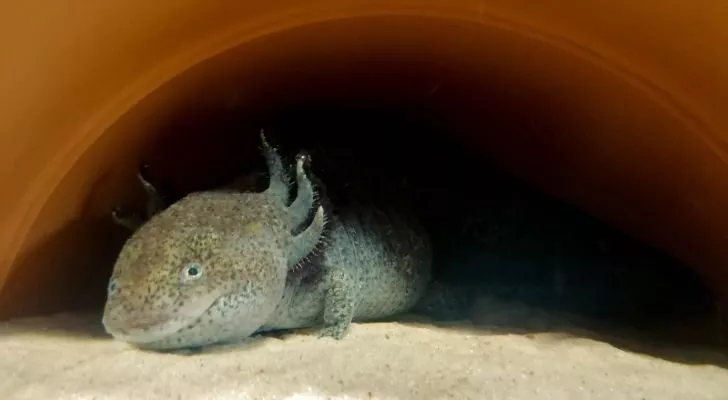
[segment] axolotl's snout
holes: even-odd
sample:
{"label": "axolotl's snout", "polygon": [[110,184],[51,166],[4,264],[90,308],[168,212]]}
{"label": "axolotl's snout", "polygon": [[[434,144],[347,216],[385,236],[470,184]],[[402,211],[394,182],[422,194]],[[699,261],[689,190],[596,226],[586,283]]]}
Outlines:
{"label": "axolotl's snout", "polygon": [[150,283],[140,282],[123,285],[113,277],[109,284],[109,292],[102,320],[105,330],[116,339],[143,347],[148,344],[168,340],[178,334],[186,328],[193,326],[196,320],[204,316],[213,304],[225,295],[223,291],[210,291],[206,293],[199,290],[191,294],[165,292],[151,287]]}

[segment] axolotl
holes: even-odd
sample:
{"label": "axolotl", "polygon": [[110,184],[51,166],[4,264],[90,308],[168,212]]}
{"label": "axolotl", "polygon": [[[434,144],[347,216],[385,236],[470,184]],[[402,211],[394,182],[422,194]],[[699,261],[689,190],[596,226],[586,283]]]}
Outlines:
{"label": "axolotl", "polygon": [[[261,133],[263,151],[268,169],[269,181],[267,189],[261,192],[226,190],[212,190],[192,193],[168,206],[162,206],[157,192],[139,175],[150,197],[148,220],[125,224],[135,229],[119,254],[109,281],[103,321],[106,331],[116,339],[142,348],[162,350],[196,347],[238,341],[262,332],[320,327],[319,336],[344,339],[352,322],[382,319],[410,310],[424,296],[431,278],[432,250],[428,234],[414,217],[405,212],[360,206],[326,210],[313,184],[307,167],[312,158],[300,152],[295,164],[297,195],[290,203],[290,178],[280,156]],[[117,222],[124,223],[123,217],[116,215]]]}

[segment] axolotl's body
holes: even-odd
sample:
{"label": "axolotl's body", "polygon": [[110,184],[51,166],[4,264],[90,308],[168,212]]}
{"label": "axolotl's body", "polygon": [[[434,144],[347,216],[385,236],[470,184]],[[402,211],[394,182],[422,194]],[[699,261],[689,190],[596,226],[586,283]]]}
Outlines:
{"label": "axolotl's body", "polygon": [[[243,339],[257,332],[303,328],[321,327],[321,335],[342,339],[352,322],[385,318],[410,310],[424,294],[431,277],[432,254],[428,236],[415,219],[402,212],[386,212],[370,207],[348,207],[324,220],[324,208],[315,206],[316,194],[305,169],[306,156],[296,158],[297,198],[288,206],[289,189],[287,173],[279,156],[263,139],[263,144],[269,170],[269,188],[261,193],[241,193],[230,190],[194,193],[167,207],[149,207],[150,219],[132,226],[135,231],[122,249],[113,271],[103,321],[106,330],[117,339],[142,347],[160,350],[201,346]],[[149,205],[161,204],[154,189],[142,179],[150,195]]]}
{"label": "axolotl's body", "polygon": [[311,270],[291,275],[282,300],[261,331],[299,328],[323,325],[322,335],[342,339],[351,321],[374,320],[391,316],[410,310],[424,295],[431,278],[431,249],[428,236],[412,216],[397,210],[383,210],[372,207],[350,206],[343,209],[329,220],[326,242],[321,254],[313,257],[304,268]]}

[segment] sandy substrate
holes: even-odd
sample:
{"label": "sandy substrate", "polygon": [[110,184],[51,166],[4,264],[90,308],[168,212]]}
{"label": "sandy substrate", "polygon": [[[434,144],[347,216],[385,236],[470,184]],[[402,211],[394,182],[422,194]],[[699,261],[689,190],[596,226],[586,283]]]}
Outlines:
{"label": "sandy substrate", "polygon": [[516,334],[488,332],[465,324],[443,328],[420,322],[355,324],[347,338],[339,342],[317,338],[309,332],[260,339],[246,344],[214,348],[202,353],[159,353],[143,352],[109,339],[100,328],[97,315],[65,314],[52,317],[18,320],[0,325],[0,397],[4,399],[331,399],[373,398],[382,399],[674,399],[728,399],[728,370],[711,363],[686,364],[644,354],[633,353],[596,340],[551,334]]}

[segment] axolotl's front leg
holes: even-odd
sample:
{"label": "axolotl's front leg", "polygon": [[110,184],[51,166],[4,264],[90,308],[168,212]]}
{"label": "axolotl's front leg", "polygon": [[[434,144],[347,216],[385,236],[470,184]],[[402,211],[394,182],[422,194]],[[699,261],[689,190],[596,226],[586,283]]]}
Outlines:
{"label": "axolotl's front leg", "polygon": [[356,310],[356,306],[360,295],[360,289],[358,286],[358,280],[351,270],[343,269],[334,269],[328,271],[325,276],[325,282],[327,289],[325,293],[324,310],[324,326],[319,333],[319,338],[329,337],[339,340],[344,338],[352,322]]}
{"label": "axolotl's front leg", "polygon": [[334,216],[320,266],[323,270],[318,289],[323,295],[323,326],[318,337],[344,338],[352,322],[388,318],[411,309],[421,297],[430,281],[431,271],[431,248],[428,234],[412,214],[394,209],[381,209],[374,206],[351,205],[342,209]]}

